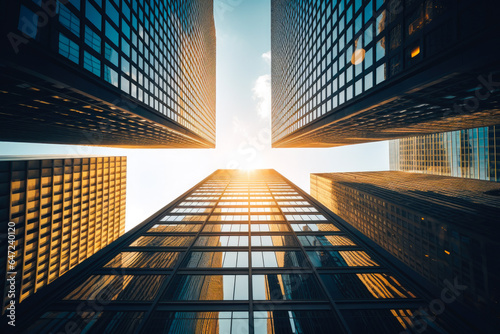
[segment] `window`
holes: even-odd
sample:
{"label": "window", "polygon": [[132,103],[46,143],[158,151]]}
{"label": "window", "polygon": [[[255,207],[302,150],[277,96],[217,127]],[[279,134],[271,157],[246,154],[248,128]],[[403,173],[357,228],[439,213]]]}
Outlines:
{"label": "window", "polygon": [[36,38],[37,36],[38,15],[37,15],[29,9],[22,5],[21,4],[20,10],[20,14],[19,18],[18,29],[26,35],[32,38]]}
{"label": "window", "polygon": [[185,267],[190,268],[248,268],[248,252],[195,252],[197,251],[189,253],[185,261]]}
{"label": "window", "polygon": [[119,35],[115,28],[107,21],[106,22],[106,26],[105,33],[108,38],[117,46],[119,46]]}
{"label": "window", "polygon": [[95,25],[95,27],[99,30],[101,30],[102,26],[102,24],[101,19],[102,21],[101,15],[95,7],[87,0],[86,5],[86,18]]}
{"label": "window", "polygon": [[162,283],[165,278],[163,275],[92,275],[82,284],[72,292],[65,297],[64,300],[82,300],[119,301],[129,300],[144,301],[149,301],[155,298]]}
{"label": "window", "polygon": [[86,51],[84,51],[84,68],[91,72],[97,76],[100,76],[100,72],[101,62],[95,57]]}
{"label": "window", "polygon": [[80,35],[80,22],[79,18],[63,5],[59,3],[59,22],[68,29],[74,34],[79,37]]}
{"label": "window", "polygon": [[268,274],[266,275],[253,275],[252,279],[253,291],[253,300],[324,300],[326,297],[312,274]]}
{"label": "window", "polygon": [[85,26],[85,43],[97,52],[101,54],[101,40],[100,36],[93,31],[89,26]]}
{"label": "window", "polygon": [[178,274],[172,278],[172,282],[162,298],[164,300],[190,300],[194,301],[213,300],[248,300],[248,275],[182,275]]}
{"label": "window", "polygon": [[70,60],[76,63],[77,65],[79,62],[79,45],[72,41],[61,33],[59,35],[59,53]]}
{"label": "window", "polygon": [[184,247],[189,245],[193,241],[194,237],[190,236],[141,236],[129,246],[136,246],[141,247],[148,246],[167,247],[165,246],[172,247]]}
{"label": "window", "polygon": [[336,267],[359,266],[379,266],[376,262],[372,260],[368,254],[363,251],[308,251],[307,253],[311,261],[315,267]]}
{"label": "window", "polygon": [[252,267],[264,267],[268,268],[283,267],[307,267],[309,266],[302,252],[298,251],[252,251]]}
{"label": "window", "polygon": [[109,61],[114,65],[118,67],[118,63],[119,57],[118,52],[112,46],[107,43],[105,43],[105,47],[104,54],[105,58]]}
{"label": "window", "polygon": [[338,300],[373,299],[402,298],[415,298],[415,295],[405,289],[393,276],[383,273],[361,273],[359,274],[324,274],[320,275],[328,290],[334,299]]}
{"label": "window", "polygon": [[172,268],[177,262],[181,253],[177,252],[121,252],[104,266],[106,268],[134,268],[149,269],[156,268],[160,269],[165,268]]}

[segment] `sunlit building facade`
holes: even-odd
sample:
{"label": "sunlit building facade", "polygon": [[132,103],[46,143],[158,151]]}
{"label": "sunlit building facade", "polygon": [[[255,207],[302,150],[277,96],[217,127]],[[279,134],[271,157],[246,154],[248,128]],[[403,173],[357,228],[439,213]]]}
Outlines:
{"label": "sunlit building facade", "polygon": [[134,147],[215,148],[215,30],[213,16],[213,4],[211,0],[167,1],[121,0],[21,0],[4,3],[0,15],[2,39],[0,43],[0,140],[103,146]]}
{"label": "sunlit building facade", "polygon": [[452,281],[456,280],[467,287],[458,298],[481,311],[486,317],[499,319],[500,311],[498,304],[500,297],[500,271],[498,267],[498,256],[500,249],[498,218],[500,214],[500,185],[496,182],[397,171],[375,172],[311,174],[311,195],[347,222],[435,285],[443,289],[448,285],[445,280]]}
{"label": "sunlit building facade", "polygon": [[[121,236],[125,230],[126,168],[126,157],[58,158],[24,157],[20,158],[0,158],[0,219],[2,226],[0,245],[1,252],[0,269],[2,299],[2,312],[12,299],[17,306],[27,298],[54,281],[83,261]],[[15,297],[10,296],[10,283],[5,279],[15,277]]]}
{"label": "sunlit building facade", "polygon": [[500,181],[500,126],[494,126],[478,128],[405,138],[389,141],[390,166],[391,170],[395,170],[460,177],[494,181]]}
{"label": "sunlit building facade", "polygon": [[[75,268],[42,295],[35,295],[21,312],[23,317],[22,332],[51,333],[67,328],[88,333],[292,333],[398,333],[421,328],[433,333],[458,332],[454,329],[469,328],[451,315],[452,305],[447,305],[447,311],[435,317],[422,310],[432,297],[409,276],[400,272],[390,260],[381,255],[377,246],[368,246],[339,219],[274,170],[243,171],[218,170],[85,263]],[[36,306],[38,311],[26,314]],[[43,304],[39,303],[40,298],[47,298]]]}
{"label": "sunlit building facade", "polygon": [[500,123],[500,112],[498,108],[499,62],[499,23],[496,15],[487,9],[492,5],[489,1],[403,0],[336,0],[332,1],[272,0],[272,44],[272,141],[274,147],[331,147],[492,125]]}

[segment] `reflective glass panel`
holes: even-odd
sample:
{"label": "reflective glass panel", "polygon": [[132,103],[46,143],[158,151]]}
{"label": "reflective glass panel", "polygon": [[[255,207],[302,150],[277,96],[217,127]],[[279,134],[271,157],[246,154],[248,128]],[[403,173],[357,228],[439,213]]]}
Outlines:
{"label": "reflective glass panel", "polygon": [[112,268],[140,268],[144,269],[157,268],[159,269],[164,268],[172,268],[177,262],[180,256],[180,252],[121,252],[103,267]]}
{"label": "reflective glass panel", "polygon": [[312,274],[270,274],[266,275],[253,275],[252,279],[253,289],[253,296],[254,300],[324,300],[326,297],[315,278]]}
{"label": "reflective glass panel", "polygon": [[375,299],[398,298],[417,298],[413,294],[405,289],[393,276],[382,273],[365,273],[361,274],[326,274],[320,275],[327,288],[334,299]]}
{"label": "reflective glass panel", "polygon": [[65,297],[64,300],[86,300],[115,301],[133,300],[140,301],[153,300],[155,297],[161,284],[166,276],[160,275],[92,275],[82,284],[72,292]]}
{"label": "reflective glass panel", "polygon": [[194,238],[193,236],[140,236],[137,240],[133,242],[130,246],[146,246],[153,247],[151,246],[164,247],[168,246],[173,247],[184,247],[190,245]]}
{"label": "reflective glass panel", "polygon": [[248,268],[248,252],[192,252],[187,255],[185,267],[190,268]]}
{"label": "reflective glass panel", "polygon": [[178,274],[172,278],[172,281],[164,295],[162,300],[248,300],[248,276],[244,275],[182,275]]}
{"label": "reflective glass panel", "polygon": [[378,264],[374,261],[371,258],[366,252],[362,251],[308,251],[307,253],[310,259],[314,266],[319,267],[336,267],[359,266],[378,266]]}

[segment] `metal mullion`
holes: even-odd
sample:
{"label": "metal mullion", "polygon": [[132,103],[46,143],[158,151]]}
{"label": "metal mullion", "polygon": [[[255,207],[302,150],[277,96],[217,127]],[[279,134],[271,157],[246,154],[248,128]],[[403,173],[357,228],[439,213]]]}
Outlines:
{"label": "metal mullion", "polygon": [[[326,294],[330,303],[332,307],[332,313],[336,314],[338,320],[340,325],[344,331],[344,333],[351,333],[348,326],[343,317],[338,309],[334,300],[331,296],[323,282],[320,277],[316,269],[309,258],[303,246],[300,242],[296,234],[294,232],[294,237],[297,243],[301,249],[304,257],[306,261],[310,266],[312,270],[312,274],[314,275],[320,286]],[[299,194],[301,192],[297,191],[297,187],[289,183],[285,178],[280,175],[283,182],[288,183],[293,189]],[[271,191],[269,187],[268,188],[275,202],[276,200],[274,195]],[[286,218],[280,206],[279,210],[281,214]],[[288,227],[292,230],[290,222],[287,220]],[[279,175],[275,170],[274,172]]]}
{"label": "metal mullion", "polygon": [[[199,237],[202,231],[216,207],[229,183],[228,181],[225,186],[221,194],[217,200],[211,211],[207,216],[205,220],[202,224],[202,228],[198,231],[190,246],[186,250],[185,252],[180,255],[179,260],[176,265],[172,269],[172,274],[167,277],[160,287],[156,296],[152,303],[150,309],[146,313],[143,319],[133,334],[138,334],[142,332],[145,326],[155,310],[163,295],[169,286],[172,279],[176,275],[179,268]],[[211,177],[202,184],[198,186],[194,191],[196,191],[201,186],[207,183],[206,182],[211,180]],[[182,198],[183,201],[187,196],[187,195]],[[153,223],[152,221],[147,227]]]}
{"label": "metal mullion", "polygon": [[253,312],[254,308],[253,303],[253,281],[252,277],[253,273],[252,268],[252,250],[251,239],[252,235],[251,228],[251,214],[250,209],[251,211],[250,198],[251,194],[250,189],[250,180],[248,180],[247,185],[247,191],[248,197],[247,195],[248,221],[248,280],[248,293],[249,311],[248,322],[249,334],[254,334],[254,317]]}

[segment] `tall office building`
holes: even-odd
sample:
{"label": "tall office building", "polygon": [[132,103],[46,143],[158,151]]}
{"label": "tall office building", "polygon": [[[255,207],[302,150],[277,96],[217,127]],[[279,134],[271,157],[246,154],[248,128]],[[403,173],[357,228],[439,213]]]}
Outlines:
{"label": "tall office building", "polygon": [[500,181],[500,125],[478,128],[405,138],[390,141],[389,145],[391,170],[395,170],[469,178],[494,181]]}
{"label": "tall office building", "polygon": [[[368,245],[332,214],[274,170],[244,171],[218,170],[144,222],[46,289],[44,295],[35,295],[19,313],[23,320],[20,330],[26,333],[50,333],[68,329],[73,332],[102,333],[345,333],[397,333],[413,330],[427,330],[431,333],[457,332],[480,324],[464,324],[452,315],[453,303],[447,304],[444,311],[429,304],[430,296],[384,256],[376,245]],[[440,313],[435,319],[432,312]]]}
{"label": "tall office building", "polygon": [[498,218],[500,217],[500,184],[493,182],[460,178],[395,171],[381,172],[311,174],[311,195],[358,230],[440,288],[446,287],[445,280],[455,280],[468,287],[459,298],[491,317],[500,318],[499,300],[500,296],[500,271],[498,265],[498,256],[500,249]]}
{"label": "tall office building", "polygon": [[[16,307],[28,297],[32,295],[122,235],[125,227],[126,171],[126,157],[58,158],[22,157],[24,158],[0,158],[0,219],[2,227],[0,242],[1,259],[0,266],[2,311],[14,300]],[[5,279],[15,277],[15,282]]]}
{"label": "tall office building", "polygon": [[167,1],[116,0],[20,0],[3,2],[0,17],[2,38],[0,42],[0,140],[124,147],[215,148],[215,32],[212,0]]}
{"label": "tall office building", "polygon": [[427,0],[345,0],[323,1],[272,0],[272,137],[273,147],[328,147],[361,143],[499,124],[500,117],[498,93],[500,84],[499,59],[500,44],[498,18],[489,1]]}

